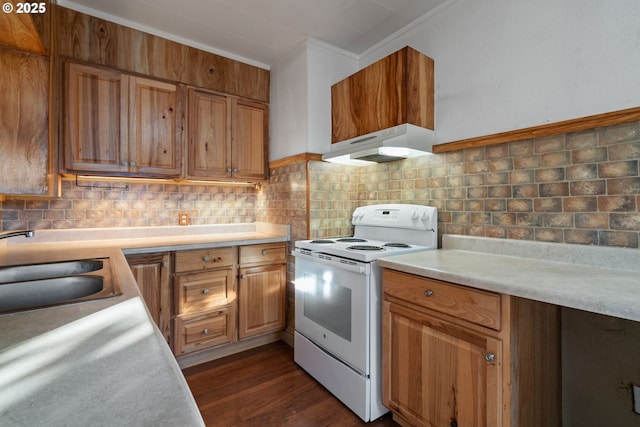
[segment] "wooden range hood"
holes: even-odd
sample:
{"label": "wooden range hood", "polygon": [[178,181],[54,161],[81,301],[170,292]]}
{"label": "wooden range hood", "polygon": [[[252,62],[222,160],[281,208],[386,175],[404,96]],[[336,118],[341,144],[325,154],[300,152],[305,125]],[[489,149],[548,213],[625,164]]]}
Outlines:
{"label": "wooden range hood", "polygon": [[334,161],[347,160],[365,160],[379,162],[391,161],[431,151],[431,146],[435,142],[434,123],[434,60],[408,46],[366,67],[331,87],[332,106],[332,140],[331,151],[323,156],[324,160]]}

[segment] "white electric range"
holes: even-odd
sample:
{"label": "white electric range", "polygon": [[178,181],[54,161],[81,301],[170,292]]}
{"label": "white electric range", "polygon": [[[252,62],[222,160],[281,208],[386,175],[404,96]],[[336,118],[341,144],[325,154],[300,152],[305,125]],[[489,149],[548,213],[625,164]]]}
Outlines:
{"label": "white electric range", "polygon": [[437,209],[429,206],[406,204],[385,204],[360,207],[353,212],[354,235],[349,237],[296,241],[293,253],[295,257],[295,329],[294,360],[366,422],[374,420],[389,411],[382,403],[381,376],[381,283],[380,270],[376,262],[378,258],[420,251],[437,249]]}

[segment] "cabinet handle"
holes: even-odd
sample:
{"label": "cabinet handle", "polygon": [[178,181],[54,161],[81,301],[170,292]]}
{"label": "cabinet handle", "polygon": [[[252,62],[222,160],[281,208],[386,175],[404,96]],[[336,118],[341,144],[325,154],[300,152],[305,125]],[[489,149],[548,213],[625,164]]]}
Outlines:
{"label": "cabinet handle", "polygon": [[228,173],[232,172],[232,169],[231,168],[227,168],[227,172],[230,172]]}
{"label": "cabinet handle", "polygon": [[425,289],[424,294],[427,297],[431,297],[433,295],[433,291],[431,290],[426,290]]}
{"label": "cabinet handle", "polygon": [[233,172],[238,172],[238,168],[233,168]]}
{"label": "cabinet handle", "polygon": [[204,289],[202,292],[202,294],[206,294],[205,295],[209,294],[209,290],[208,289]]}
{"label": "cabinet handle", "polygon": [[210,332],[209,331],[206,327],[202,332],[202,334],[206,335]]}
{"label": "cabinet handle", "polygon": [[491,363],[495,362],[495,354],[491,353],[487,353],[486,355],[485,353],[485,358],[487,362]]}
{"label": "cabinet handle", "polygon": [[268,252],[266,249],[262,251],[262,255],[265,256],[269,253]]}
{"label": "cabinet handle", "polygon": [[168,268],[169,266],[169,262],[166,261],[162,263],[162,265],[164,268]]}
{"label": "cabinet handle", "polygon": [[245,279],[248,277],[244,274],[240,276],[241,279]]}
{"label": "cabinet handle", "polygon": [[123,160],[122,162],[121,160],[121,165],[126,166],[128,166],[128,162]]}
{"label": "cabinet handle", "polygon": [[207,255],[208,256],[205,256],[201,259],[205,262],[209,262],[210,261],[210,257]]}

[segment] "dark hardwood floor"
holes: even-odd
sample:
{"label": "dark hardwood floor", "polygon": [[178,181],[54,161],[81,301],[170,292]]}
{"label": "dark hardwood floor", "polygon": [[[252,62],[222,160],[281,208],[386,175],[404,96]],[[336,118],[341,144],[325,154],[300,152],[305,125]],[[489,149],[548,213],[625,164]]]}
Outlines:
{"label": "dark hardwood floor", "polygon": [[398,427],[389,414],[371,423],[365,423],[325,389],[293,361],[293,349],[282,341],[238,354],[182,370],[185,376],[207,426],[214,427],[353,427],[357,426],[384,427]]}

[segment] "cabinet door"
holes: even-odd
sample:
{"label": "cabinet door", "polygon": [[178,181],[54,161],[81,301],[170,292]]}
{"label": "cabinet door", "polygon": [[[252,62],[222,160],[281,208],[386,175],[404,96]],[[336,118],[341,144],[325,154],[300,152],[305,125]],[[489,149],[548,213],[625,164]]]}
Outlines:
{"label": "cabinet door", "polygon": [[239,303],[239,339],[279,330],[284,329],[284,300],[285,278],[285,264],[276,264],[266,266],[250,268],[241,268],[238,293]]}
{"label": "cabinet door", "polygon": [[418,312],[384,301],[383,344],[384,404],[415,426],[466,426],[471,427],[502,426],[501,411],[501,341]]}
{"label": "cabinet door", "polygon": [[178,129],[176,125],[178,116],[177,111],[179,103],[176,85],[168,83],[137,77],[130,77],[129,90],[130,101],[129,164],[129,172],[165,176],[180,176],[182,166],[181,151],[181,140],[178,135]]}
{"label": "cabinet door", "polygon": [[0,48],[0,67],[2,74],[0,85],[2,118],[0,122],[0,148],[4,166],[0,171],[0,194],[54,195],[52,186],[53,181],[48,178],[56,175],[49,167],[49,158],[54,155],[49,148],[48,117],[48,103],[49,59],[37,55]]}
{"label": "cabinet door", "polygon": [[127,142],[128,120],[128,78],[116,71],[72,63],[66,63],[64,103],[64,167],[70,171],[105,172],[127,172],[129,155]]}
{"label": "cabinet door", "polygon": [[188,157],[187,178],[231,178],[231,102],[227,97],[200,90],[190,89],[188,95],[188,115],[189,119],[188,138]]}
{"label": "cabinet door", "polygon": [[235,178],[248,180],[267,179],[268,131],[268,105],[241,99],[234,101],[233,114],[233,135],[232,152],[233,174]]}
{"label": "cabinet door", "polygon": [[170,260],[169,254],[151,254],[147,255],[142,255],[128,256],[127,259],[146,305],[154,321],[157,325],[168,343],[170,339],[171,311],[170,310],[171,305],[170,298]]}

